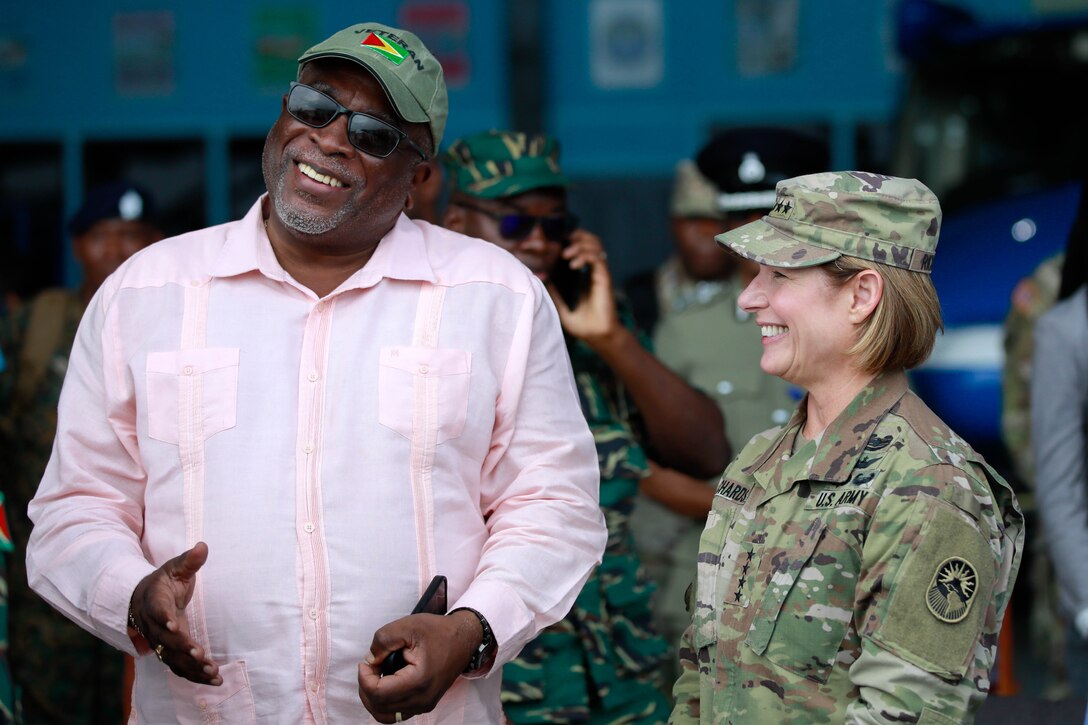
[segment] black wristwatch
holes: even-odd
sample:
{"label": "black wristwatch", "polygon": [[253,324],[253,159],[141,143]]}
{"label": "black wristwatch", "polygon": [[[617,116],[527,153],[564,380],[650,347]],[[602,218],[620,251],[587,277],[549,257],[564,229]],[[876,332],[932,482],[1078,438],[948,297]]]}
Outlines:
{"label": "black wristwatch", "polygon": [[133,610],[132,610],[131,603],[128,611],[127,622],[128,626],[136,632],[139,636],[144,637],[144,635],[141,629],[135,619]]}
{"label": "black wristwatch", "polygon": [[484,667],[493,659],[497,647],[491,627],[484,616],[474,609],[467,607],[460,607],[453,610],[449,614],[459,611],[468,611],[477,617],[481,625],[483,633],[481,642],[474,652],[463,674],[470,674]]}

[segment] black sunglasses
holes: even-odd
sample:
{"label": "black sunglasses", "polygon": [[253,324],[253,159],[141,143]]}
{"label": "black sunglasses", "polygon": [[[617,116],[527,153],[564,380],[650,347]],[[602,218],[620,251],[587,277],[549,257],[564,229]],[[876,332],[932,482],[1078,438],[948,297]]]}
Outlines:
{"label": "black sunglasses", "polygon": [[287,109],[291,116],[302,123],[315,128],[321,128],[329,124],[342,114],[348,114],[348,139],[352,146],[370,155],[383,158],[388,157],[403,142],[427,161],[427,155],[403,131],[376,117],[349,109],[319,90],[297,82],[292,82],[287,98]]}
{"label": "black sunglasses", "polygon": [[546,216],[535,216],[517,213],[504,213],[495,211],[464,201],[456,201],[455,204],[481,213],[499,222],[499,233],[509,241],[520,242],[529,236],[539,223],[545,239],[566,245],[569,241],[570,234],[578,227],[578,219],[575,215],[568,213]]}

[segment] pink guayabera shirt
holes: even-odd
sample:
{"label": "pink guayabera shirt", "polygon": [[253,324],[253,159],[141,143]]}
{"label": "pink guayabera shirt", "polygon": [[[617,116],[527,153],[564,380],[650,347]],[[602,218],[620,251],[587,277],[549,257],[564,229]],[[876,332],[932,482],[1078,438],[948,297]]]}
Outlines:
{"label": "pink guayabera shirt", "polygon": [[597,499],[598,469],[593,441],[581,414],[557,315],[542,286],[516,259],[494,246],[401,216],[366,266],[322,300],[290,278],[278,263],[262,227],[262,198],[243,220],[159,242],[128,261],[99,291],[80,326],[62,395],[55,450],[30,511],[35,526],[28,553],[30,583],[52,604],[106,642],[133,654],[125,622],[131,593],[140,579],[199,540],[211,550],[187,613],[192,633],[221,667],[222,687],[199,686],[174,676],[151,655],[138,657],[134,704],[140,722],[369,722],[357,695],[357,669],[377,627],[408,613],[434,573],[448,576],[450,607],[470,606],[488,617],[500,647],[493,677],[457,680],[433,715],[412,722],[499,722],[499,668],[542,628],[563,616],[604,548],[605,530]]}

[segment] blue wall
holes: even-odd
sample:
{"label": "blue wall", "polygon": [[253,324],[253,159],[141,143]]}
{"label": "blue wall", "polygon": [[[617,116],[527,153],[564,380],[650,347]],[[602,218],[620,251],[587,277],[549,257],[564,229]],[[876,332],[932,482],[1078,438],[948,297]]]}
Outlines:
{"label": "blue wall", "polygon": [[663,71],[660,82],[648,88],[604,89],[594,82],[589,6],[585,3],[563,2],[553,4],[547,34],[554,39],[554,51],[548,55],[550,75],[557,80],[549,86],[549,126],[566,144],[566,163],[576,173],[602,171],[670,173],[677,160],[695,152],[713,127],[750,123],[813,124],[828,125],[834,145],[834,167],[851,167],[853,160],[851,134],[857,122],[890,120],[897,100],[900,67],[891,46],[891,3],[849,0],[799,1],[793,59],[786,70],[753,76],[743,74],[738,65],[738,20],[740,3],[664,2],[660,34],[663,50]]}

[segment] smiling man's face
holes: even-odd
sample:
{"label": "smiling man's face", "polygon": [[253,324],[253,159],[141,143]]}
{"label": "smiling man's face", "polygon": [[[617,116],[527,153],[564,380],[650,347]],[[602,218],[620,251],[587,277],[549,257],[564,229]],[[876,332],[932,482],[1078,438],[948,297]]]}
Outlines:
{"label": "smiling man's face", "polygon": [[[323,128],[312,128],[289,115],[284,101],[280,116],[268,134],[263,155],[263,170],[274,214],[294,238],[324,254],[353,253],[376,244],[394,225],[416,183],[420,180],[420,156],[403,144],[386,158],[374,157],[355,148],[347,139],[347,115],[341,115]],[[373,115],[409,133],[419,143],[428,131],[424,124],[408,124],[399,119],[378,80],[360,65],[347,61],[323,59],[305,64],[299,81],[326,93],[345,107]]]}

